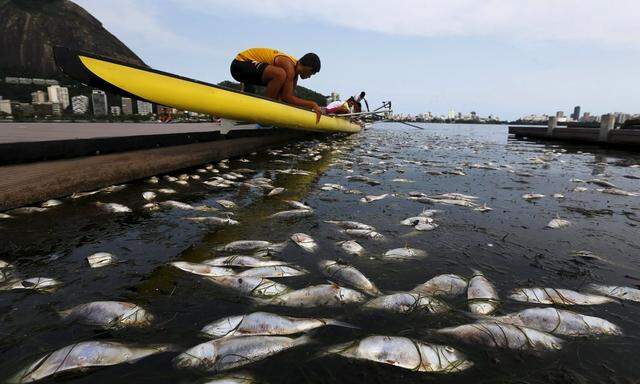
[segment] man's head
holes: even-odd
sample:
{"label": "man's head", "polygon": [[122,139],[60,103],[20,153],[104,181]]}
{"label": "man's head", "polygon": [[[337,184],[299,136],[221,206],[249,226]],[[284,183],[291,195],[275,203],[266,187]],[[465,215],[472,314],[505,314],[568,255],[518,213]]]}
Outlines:
{"label": "man's head", "polygon": [[306,79],[320,71],[321,65],[320,58],[314,53],[307,53],[298,60],[297,71],[301,78]]}

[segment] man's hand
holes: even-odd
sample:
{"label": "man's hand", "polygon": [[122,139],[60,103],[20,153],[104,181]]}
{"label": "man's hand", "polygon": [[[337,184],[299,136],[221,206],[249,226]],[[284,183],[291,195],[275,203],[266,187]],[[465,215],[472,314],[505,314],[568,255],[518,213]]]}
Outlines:
{"label": "man's hand", "polygon": [[316,124],[318,124],[322,115],[322,110],[316,103],[313,108],[313,110],[316,114]]}

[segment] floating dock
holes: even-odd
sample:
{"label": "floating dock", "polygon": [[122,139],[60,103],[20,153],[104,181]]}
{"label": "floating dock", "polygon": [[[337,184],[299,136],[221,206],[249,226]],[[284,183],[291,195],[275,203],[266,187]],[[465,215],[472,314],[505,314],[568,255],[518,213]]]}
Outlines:
{"label": "floating dock", "polygon": [[518,138],[547,140],[594,144],[606,146],[624,147],[628,149],[640,150],[640,129],[615,129],[615,116],[611,115],[604,115],[599,128],[559,127],[558,126],[556,117],[551,117],[547,126],[509,126],[509,133]]}
{"label": "floating dock", "polygon": [[249,153],[271,145],[280,144],[309,135],[308,132],[283,129],[256,129],[256,124],[238,125],[224,119],[222,123],[173,124],[143,123],[0,123],[0,211],[38,203],[50,199],[68,196],[76,192],[87,191],[157,175]]}

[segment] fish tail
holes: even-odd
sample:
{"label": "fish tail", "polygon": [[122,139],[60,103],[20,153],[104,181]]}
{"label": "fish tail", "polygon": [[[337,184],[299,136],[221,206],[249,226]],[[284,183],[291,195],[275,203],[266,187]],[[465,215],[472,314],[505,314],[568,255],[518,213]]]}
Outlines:
{"label": "fish tail", "polygon": [[310,336],[306,335],[303,335],[293,340],[292,346],[299,346],[311,343],[313,340]]}
{"label": "fish tail", "polygon": [[320,319],[327,325],[349,328],[354,329],[360,329],[362,328],[345,322],[333,319],[326,318],[322,318],[324,319]]}

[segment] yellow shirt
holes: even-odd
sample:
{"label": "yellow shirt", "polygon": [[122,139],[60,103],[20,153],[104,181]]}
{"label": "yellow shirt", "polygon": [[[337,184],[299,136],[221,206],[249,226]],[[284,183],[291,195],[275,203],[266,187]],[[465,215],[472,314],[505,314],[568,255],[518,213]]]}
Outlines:
{"label": "yellow shirt", "polygon": [[239,53],[235,59],[239,61],[253,61],[266,64],[273,65],[275,58],[279,56],[283,56],[287,57],[293,61],[294,65],[299,61],[294,57],[285,53],[279,51],[275,49],[267,48],[251,48]]}

